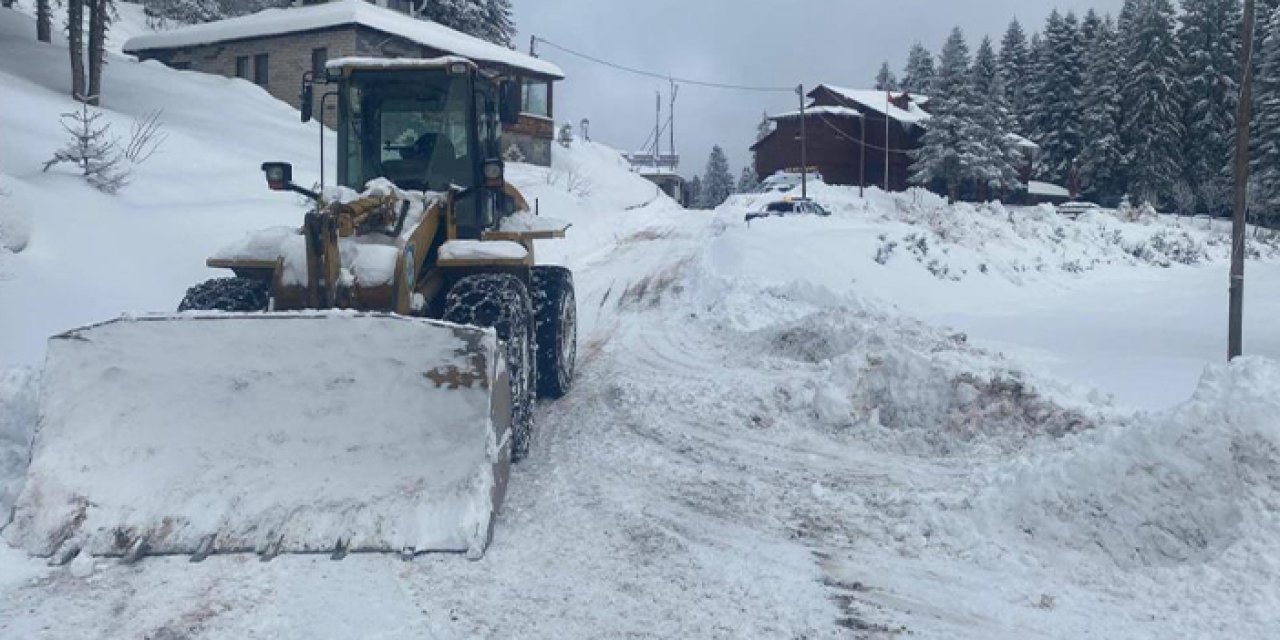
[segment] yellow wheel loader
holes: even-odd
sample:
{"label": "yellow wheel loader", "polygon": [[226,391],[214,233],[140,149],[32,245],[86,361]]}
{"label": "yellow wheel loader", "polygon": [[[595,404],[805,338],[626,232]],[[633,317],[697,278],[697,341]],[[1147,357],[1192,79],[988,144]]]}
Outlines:
{"label": "yellow wheel loader", "polygon": [[[337,103],[337,186],[314,193],[293,183],[290,164],[270,161],[262,166],[270,189],[302,193],[315,203],[300,226],[259,231],[207,260],[233,274],[191,287],[175,315],[131,316],[68,332],[50,339],[30,471],[4,538],[59,565],[82,553],[135,560],[148,555],[188,555],[195,561],[218,553],[323,553],[339,559],[349,553],[459,551],[478,558],[491,540],[494,518],[504,498],[510,463],[528,453],[535,396],[561,397],[572,383],[576,343],[576,312],[572,275],[567,269],[534,265],[534,240],[563,237],[567,225],[531,214],[522,195],[505,181],[499,150],[500,125],[514,121],[519,105],[519,85],[481,70],[466,58],[342,59],[328,63],[326,80]],[[303,121],[310,120],[314,86],[308,73],[303,82]]]}

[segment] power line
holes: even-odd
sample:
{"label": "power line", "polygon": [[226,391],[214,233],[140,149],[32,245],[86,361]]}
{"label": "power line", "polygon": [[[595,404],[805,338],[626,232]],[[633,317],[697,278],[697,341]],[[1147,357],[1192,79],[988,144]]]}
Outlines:
{"label": "power line", "polygon": [[612,62],[559,45],[540,37],[534,36],[533,40],[549,46],[563,52],[600,65],[642,76],[684,84],[716,89],[772,93],[795,93],[795,87],[765,87],[716,82],[675,77],[668,74],[655,73]]}
{"label": "power line", "polygon": [[819,112],[812,112],[816,115],[830,128],[836,133],[847,140],[856,144],[863,145],[870,149],[878,151],[888,151],[889,153],[904,154],[909,154],[912,150],[902,149],[887,149],[852,137],[826,118],[826,116]]}

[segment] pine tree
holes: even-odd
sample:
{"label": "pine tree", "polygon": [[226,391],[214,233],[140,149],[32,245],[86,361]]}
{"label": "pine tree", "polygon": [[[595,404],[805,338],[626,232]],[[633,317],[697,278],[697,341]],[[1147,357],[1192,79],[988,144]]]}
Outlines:
{"label": "pine tree", "polygon": [[702,194],[702,181],[700,176],[695,175],[687,184],[686,191],[686,201],[685,205],[690,208],[701,208]]}
{"label": "pine tree", "polygon": [[715,145],[710,153],[700,190],[700,208],[709,209],[714,209],[720,206],[734,191],[734,182],[725,153],[719,145]]}
{"label": "pine tree", "polygon": [[955,201],[964,182],[979,177],[976,170],[977,160],[982,154],[979,142],[981,135],[974,120],[974,99],[970,73],[970,54],[962,32],[957,26],[951,33],[943,49],[937,74],[933,83],[930,106],[931,116],[920,148],[913,152],[911,183],[927,186],[937,181],[945,184],[949,199]]}
{"label": "pine tree", "polygon": [[1240,90],[1234,76],[1237,72],[1240,43],[1238,27],[1242,17],[1238,0],[1183,0],[1183,14],[1177,40],[1183,55],[1181,75],[1186,84],[1183,107],[1186,131],[1183,150],[1185,180],[1197,196],[1201,208],[1224,212],[1229,205],[1227,200],[1234,146],[1235,118]]}
{"label": "pine tree", "polygon": [[[976,125],[978,151],[975,160],[975,171],[981,191],[1005,192],[1018,189],[1020,185],[1017,167],[1019,160],[1012,138],[1013,119],[1005,99],[1005,91],[996,55],[990,38],[984,37],[974,57],[971,73],[971,81],[975,108],[974,117]],[[979,193],[980,197],[991,194]]]}
{"label": "pine tree", "polygon": [[482,38],[490,42],[510,47],[515,34],[515,29],[510,0],[485,0],[484,19],[484,26]]}
{"label": "pine tree", "polygon": [[1251,183],[1258,191],[1257,205],[1265,211],[1274,212],[1280,208],[1280,8],[1268,15],[1258,14],[1258,23],[1266,25],[1267,35],[1260,50],[1255,55],[1260,71],[1256,79],[1255,88],[1259,97],[1256,113],[1253,120],[1254,142],[1251,157]]}
{"label": "pine tree", "polygon": [[1035,90],[1036,105],[1032,117],[1033,138],[1041,147],[1040,174],[1052,183],[1067,184],[1082,148],[1081,116],[1080,112],[1083,84],[1081,56],[1083,48],[1077,18],[1071,13],[1063,16],[1055,10],[1050,15],[1046,25]]}
{"label": "pine tree", "polygon": [[1085,76],[1085,89],[1082,99],[1082,128],[1084,144],[1080,157],[1079,172],[1080,188],[1085,197],[1104,204],[1109,204],[1124,194],[1123,169],[1125,156],[1120,137],[1121,117],[1120,70],[1115,61],[1119,60],[1120,43],[1111,18],[1107,16],[1096,29],[1092,45],[1087,48],[1084,56]]}
{"label": "pine tree", "polygon": [[1028,132],[1028,95],[1027,88],[1031,73],[1031,59],[1026,35],[1019,21],[1015,18],[1010,24],[1002,40],[998,63],[1005,94],[1005,100],[1010,110],[1019,133]]}
{"label": "pine tree", "polygon": [[49,0],[37,0],[37,40],[41,42],[51,42],[52,22],[50,4]]}
{"label": "pine tree", "polygon": [[917,42],[912,46],[900,85],[902,90],[913,94],[928,95],[932,92],[936,73],[933,56],[921,43]]}
{"label": "pine tree", "polygon": [[759,180],[753,166],[748,165],[744,167],[740,175],[735,191],[737,193],[753,193],[759,185]]}
{"label": "pine tree", "polygon": [[759,142],[772,133],[774,129],[774,125],[773,121],[766,112],[762,114],[762,118],[757,127],[756,138],[756,142]]}
{"label": "pine tree", "polygon": [[419,11],[419,17],[438,23],[464,33],[505,46],[510,46],[512,38],[515,34],[510,0],[424,0]]}
{"label": "pine tree", "polygon": [[899,89],[897,79],[890,69],[888,62],[884,61],[877,75],[875,81],[875,89],[879,91],[896,91]]}
{"label": "pine tree", "polygon": [[64,163],[75,165],[87,182],[104,193],[114,193],[127,183],[128,171],[120,167],[122,156],[114,139],[110,137],[110,125],[99,123],[101,112],[91,110],[87,103],[82,103],[81,111],[62,114],[62,127],[72,137],[71,141],[55,152],[54,157],[45,163],[43,170],[47,172],[53,166]]}
{"label": "pine tree", "polygon": [[97,105],[101,103],[103,68],[105,64],[105,47],[106,35],[115,13],[114,0],[84,0],[89,11],[89,65],[87,97],[88,104]]}
{"label": "pine tree", "polygon": [[279,8],[291,6],[293,0],[143,0],[143,5],[148,25],[154,29],[162,29],[172,23],[183,24],[193,24],[207,22],[254,13],[267,8]]}
{"label": "pine tree", "polygon": [[84,69],[84,30],[83,25],[84,11],[87,0],[67,0],[67,16],[68,48],[72,80],[71,85],[71,94],[74,100],[85,101],[86,93]]}
{"label": "pine tree", "polygon": [[1183,84],[1178,72],[1182,66],[1174,31],[1175,15],[1169,0],[1139,0],[1130,37],[1129,57],[1125,62],[1121,96],[1126,108],[1123,131],[1127,153],[1126,168],[1131,194],[1139,201],[1146,201],[1158,206],[1170,200],[1172,186],[1181,176],[1180,146],[1184,131],[1181,109]]}

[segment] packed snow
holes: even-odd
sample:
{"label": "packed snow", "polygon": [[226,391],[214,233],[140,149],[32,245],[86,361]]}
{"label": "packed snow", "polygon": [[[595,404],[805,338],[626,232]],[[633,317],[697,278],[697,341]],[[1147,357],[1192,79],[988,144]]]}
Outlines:
{"label": "packed snow", "polygon": [[[539,214],[572,223],[567,239],[537,242],[538,258],[574,268],[579,312],[579,377],[567,398],[540,405],[530,458],[513,468],[508,497],[484,559],[358,555],[336,563],[322,557],[286,555],[265,563],[246,553],[190,563],[183,557],[153,557],[133,566],[86,555],[58,569],[0,543],[0,636],[25,638],[472,637],[782,637],[1057,638],[1276,637],[1280,532],[1279,336],[1270,320],[1280,315],[1280,250],[1265,230],[1250,230],[1245,358],[1224,365],[1227,244],[1222,226],[1135,209],[1090,211],[1073,220],[1050,207],[952,206],[923,191],[897,195],[817,184],[809,194],[834,215],[742,220],[776,193],[735,197],[715,212],[683,211],[605,145],[580,141],[554,146],[552,168],[510,164],[507,175]],[[0,126],[30,138],[0,152],[3,186],[29,215],[26,249],[0,253],[0,304],[0,323],[0,515],[22,489],[47,336],[87,322],[173,307],[185,286],[210,275],[203,257],[256,228],[298,225],[302,207],[264,188],[256,164],[267,157],[292,160],[304,178],[315,179],[315,129],[297,125],[296,113],[248,84],[111,59],[107,113],[125,123],[148,102],[171,105],[167,161],[139,169],[134,184],[115,197],[101,196],[70,176],[38,173],[54,143],[58,123],[37,114],[67,108],[55,49],[29,42],[30,23],[0,12],[0,76]],[[232,113],[252,134],[232,141],[217,128]],[[204,97],[170,104],[163,95]]]}

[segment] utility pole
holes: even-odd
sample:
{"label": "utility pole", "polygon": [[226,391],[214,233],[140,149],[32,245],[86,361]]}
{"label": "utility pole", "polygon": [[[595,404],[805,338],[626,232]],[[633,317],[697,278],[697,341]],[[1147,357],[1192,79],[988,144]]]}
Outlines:
{"label": "utility pole", "polygon": [[1244,256],[1246,229],[1246,195],[1249,172],[1249,138],[1253,81],[1252,60],[1255,25],[1255,0],[1245,0],[1242,33],[1241,70],[1241,85],[1236,124],[1236,142],[1234,175],[1233,228],[1232,233],[1233,239],[1230,278],[1229,303],[1229,360],[1242,355],[1244,275]]}
{"label": "utility pole", "polygon": [[[674,107],[678,91],[678,87],[673,80],[669,79],[670,87],[669,118],[670,148],[670,153],[673,157],[673,163],[677,153],[675,141],[675,135],[674,122],[675,114]],[[673,174],[676,167],[672,166]]]}
{"label": "utility pole", "polygon": [[799,84],[796,91],[800,101],[800,123],[801,133],[800,137],[801,157],[802,189],[802,198],[807,198],[807,133],[806,128],[807,120],[804,87],[804,84]]}
{"label": "utility pole", "polygon": [[884,113],[885,119],[885,128],[884,147],[885,151],[884,178],[884,190],[887,194],[890,190],[890,122],[891,92],[886,89],[886,104]]}
{"label": "utility pole", "polygon": [[656,91],[656,98],[655,127],[654,137],[653,162],[655,169],[659,166],[660,162],[661,122],[660,124],[662,99],[660,91]]}
{"label": "utility pole", "polygon": [[859,118],[860,138],[860,177],[859,182],[860,188],[859,192],[860,198],[865,198],[866,168],[866,119],[865,114],[861,114]]}

